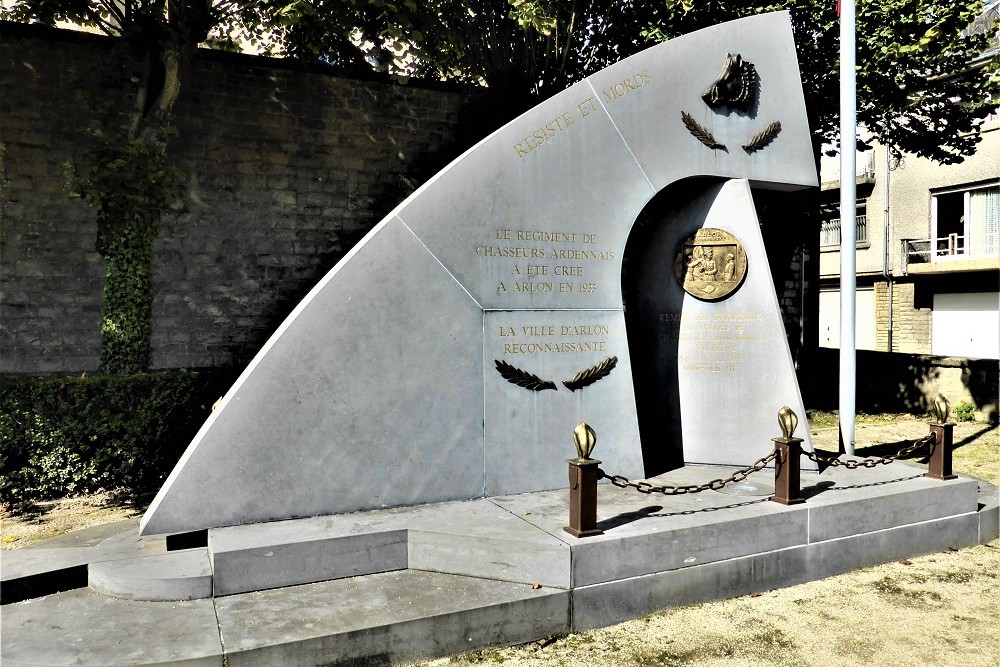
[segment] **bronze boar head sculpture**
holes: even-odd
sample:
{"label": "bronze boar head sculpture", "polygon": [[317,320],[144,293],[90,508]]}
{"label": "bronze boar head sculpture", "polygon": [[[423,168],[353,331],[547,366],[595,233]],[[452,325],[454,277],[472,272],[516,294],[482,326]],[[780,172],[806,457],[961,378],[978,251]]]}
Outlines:
{"label": "bronze boar head sculpture", "polygon": [[704,93],[702,97],[706,104],[713,108],[724,106],[741,110],[746,112],[753,103],[756,87],[756,71],[753,64],[744,60],[740,54],[728,54],[726,61],[719,76]]}

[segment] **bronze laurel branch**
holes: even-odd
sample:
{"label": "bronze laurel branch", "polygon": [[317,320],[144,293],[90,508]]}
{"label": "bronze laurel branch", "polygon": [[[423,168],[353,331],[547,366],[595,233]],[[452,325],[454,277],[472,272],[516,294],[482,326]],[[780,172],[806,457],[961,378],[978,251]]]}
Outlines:
{"label": "bronze laurel branch", "polygon": [[535,375],[517,368],[501,360],[495,360],[496,369],[503,378],[509,382],[518,386],[534,391],[540,391],[548,389],[556,390],[557,386],[553,382],[544,380]]}
{"label": "bronze laurel branch", "polygon": [[686,112],[682,111],[682,120],[685,126],[693,136],[706,146],[712,149],[724,149],[727,147],[723,144],[718,142],[710,132],[699,124],[691,115]]}
{"label": "bronze laurel branch", "polygon": [[765,129],[756,135],[746,144],[741,147],[750,154],[761,150],[770,144],[778,136],[782,129],[779,121],[774,121],[768,125]]}
{"label": "bronze laurel branch", "polygon": [[616,356],[612,356],[589,368],[576,374],[571,380],[563,382],[564,386],[572,391],[588,386],[607,376],[616,366],[618,360]]}

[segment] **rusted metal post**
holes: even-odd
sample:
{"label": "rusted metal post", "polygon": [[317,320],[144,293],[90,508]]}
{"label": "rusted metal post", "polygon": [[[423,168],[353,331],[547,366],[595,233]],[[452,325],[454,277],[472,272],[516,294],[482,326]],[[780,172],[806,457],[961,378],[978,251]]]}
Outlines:
{"label": "rusted metal post", "polygon": [[925,476],[939,480],[956,479],[956,475],[952,474],[952,453],[954,424],[947,421],[950,410],[950,404],[944,396],[939,394],[934,401],[934,406],[937,423],[930,423],[930,432],[934,437],[931,447],[929,459],[928,470]]}
{"label": "rusted metal post", "polygon": [[596,525],[598,465],[601,461],[593,460],[581,460],[569,459],[570,504],[569,513],[569,525],[564,527],[565,531],[577,537],[584,537],[602,534],[602,530],[598,529]]}
{"label": "rusted metal post", "polygon": [[568,459],[570,494],[569,525],[563,529],[578,538],[602,534],[604,532],[597,528],[596,512],[597,508],[597,484],[599,477],[599,460],[589,458],[596,444],[596,432],[588,425],[582,422],[574,431],[573,435],[578,457],[574,459]]}
{"label": "rusted metal post", "polygon": [[800,460],[802,439],[789,437],[790,438],[773,438],[777,455],[775,462],[775,493],[771,500],[786,505],[804,503],[805,499],[800,496]]}
{"label": "rusted metal post", "polygon": [[930,424],[930,431],[934,436],[934,441],[931,445],[928,470],[925,476],[939,480],[956,479],[956,475],[952,474],[952,452],[954,423],[947,423],[943,424]]}
{"label": "rusted metal post", "polygon": [[791,505],[805,502],[800,493],[800,460],[802,439],[793,437],[794,430],[797,425],[797,418],[794,412],[786,406],[781,409],[778,414],[778,419],[782,432],[782,437],[773,439],[776,454],[775,465],[775,493],[770,500],[786,505]]}

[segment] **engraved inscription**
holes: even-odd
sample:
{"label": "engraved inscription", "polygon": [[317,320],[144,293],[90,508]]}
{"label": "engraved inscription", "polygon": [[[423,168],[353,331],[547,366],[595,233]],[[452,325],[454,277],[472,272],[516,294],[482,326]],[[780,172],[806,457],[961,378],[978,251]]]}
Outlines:
{"label": "engraved inscription", "polygon": [[[547,121],[540,127],[531,129],[521,140],[514,144],[513,148],[518,159],[523,159],[539,148],[557,140],[559,136],[579,121],[584,120],[598,109],[596,98],[592,96],[579,102],[571,109],[559,114]],[[648,68],[620,82],[601,92],[603,103],[609,104],[649,84],[653,80]]]}
{"label": "engraved inscription", "polygon": [[583,325],[553,324],[555,325],[534,325],[502,326],[498,328],[499,337],[503,339],[502,347],[504,355],[542,354],[553,353],[581,353],[606,352],[610,329],[608,325],[599,324]]}
{"label": "engraved inscription", "polygon": [[616,252],[601,247],[598,235],[579,232],[503,228],[496,229],[488,242],[474,248],[475,255],[485,260],[514,260],[504,272],[511,276],[496,285],[496,293],[508,293],[595,294],[599,292],[599,285],[588,273],[588,266],[616,260]]}
{"label": "engraved inscription", "polygon": [[675,277],[686,292],[699,299],[709,301],[718,301],[738,290],[744,279],[747,271],[747,260],[744,248],[735,236],[721,229],[703,228],[683,241],[680,245],[674,259],[674,269]]}
{"label": "engraved inscription", "polygon": [[764,317],[761,312],[711,313],[702,312],[698,313],[660,313],[658,317],[658,338],[661,343],[677,344],[678,369],[686,372],[703,373],[734,373],[744,364],[747,358],[760,353],[765,340],[762,333]]}

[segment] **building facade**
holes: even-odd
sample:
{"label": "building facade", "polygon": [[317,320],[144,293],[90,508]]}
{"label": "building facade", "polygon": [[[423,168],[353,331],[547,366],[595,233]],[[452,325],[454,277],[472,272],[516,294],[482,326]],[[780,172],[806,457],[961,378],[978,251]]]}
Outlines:
{"label": "building facade", "polygon": [[[978,151],[959,165],[943,165],[915,156],[888,157],[882,145],[858,156],[857,260],[857,319],[856,342],[858,349],[942,356],[1000,359],[1000,117],[995,116],[985,125]],[[820,346],[839,347],[840,232],[837,206],[839,173],[833,161],[823,164],[823,196],[828,205],[820,233]]]}

